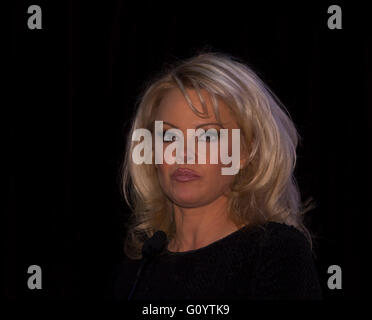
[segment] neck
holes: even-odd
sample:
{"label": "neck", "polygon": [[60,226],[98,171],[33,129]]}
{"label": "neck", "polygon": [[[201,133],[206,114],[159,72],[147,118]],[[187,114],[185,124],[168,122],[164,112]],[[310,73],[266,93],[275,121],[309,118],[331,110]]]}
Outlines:
{"label": "neck", "polygon": [[169,242],[168,249],[171,251],[180,252],[198,249],[218,240],[237,230],[238,228],[228,217],[227,202],[227,198],[224,196],[217,199],[212,203],[203,206],[192,208],[185,208],[174,205],[174,211],[176,227],[176,237]]}

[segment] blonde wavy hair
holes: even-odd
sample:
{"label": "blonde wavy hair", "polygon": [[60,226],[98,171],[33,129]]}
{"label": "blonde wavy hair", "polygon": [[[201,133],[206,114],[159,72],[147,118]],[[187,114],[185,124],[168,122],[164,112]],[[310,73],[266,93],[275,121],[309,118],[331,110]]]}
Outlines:
{"label": "blonde wavy hair", "polygon": [[[302,203],[297,183],[294,177],[294,170],[296,163],[296,148],[300,137],[288,112],[278,98],[246,64],[227,54],[208,52],[202,52],[191,58],[166,67],[164,72],[148,83],[138,101],[136,110],[128,137],[125,157],[122,168],[122,189],[124,197],[132,212],[127,224],[127,234],[124,245],[124,252],[130,259],[138,259],[142,256],[141,251],[144,241],[158,230],[164,231],[170,241],[175,235],[175,223],[173,205],[163,192],[158,180],[154,163],[138,165],[132,161],[132,152],[138,141],[132,141],[132,135],[135,129],[146,128],[153,132],[153,121],[157,106],[170,89],[177,88],[182,92],[191,109],[200,117],[207,117],[205,103],[199,90],[204,89],[210,95],[216,117],[219,121],[218,100],[222,99],[234,113],[242,134],[242,149],[248,152],[248,159],[245,165],[234,178],[228,200],[228,216],[238,226],[263,226],[268,220],[291,225],[303,232],[312,246],[310,233],[303,223],[303,214],[313,207],[311,201]],[[200,112],[193,106],[185,88],[196,90],[205,112]]]}

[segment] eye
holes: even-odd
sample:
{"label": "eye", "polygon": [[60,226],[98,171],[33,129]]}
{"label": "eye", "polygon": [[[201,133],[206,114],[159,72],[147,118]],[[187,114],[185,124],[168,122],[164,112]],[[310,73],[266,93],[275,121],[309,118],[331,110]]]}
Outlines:
{"label": "eye", "polygon": [[214,142],[218,141],[219,137],[219,133],[212,133],[209,135],[208,133],[208,135],[204,133],[199,136],[198,137],[198,141],[213,142]]}
{"label": "eye", "polygon": [[168,130],[169,131],[163,131],[162,135],[163,139],[163,142],[166,143],[177,141],[179,140],[179,137],[175,136],[175,134]]}

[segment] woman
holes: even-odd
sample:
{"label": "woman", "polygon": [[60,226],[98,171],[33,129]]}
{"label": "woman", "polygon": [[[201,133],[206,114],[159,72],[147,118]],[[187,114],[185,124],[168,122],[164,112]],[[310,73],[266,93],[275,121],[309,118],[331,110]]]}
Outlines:
{"label": "woman", "polygon": [[[248,66],[228,55],[215,53],[202,53],[170,68],[150,83],[141,98],[128,139],[126,157],[123,167],[123,188],[126,201],[133,210],[128,229],[125,245],[126,260],[115,270],[114,297],[126,299],[133,287],[142,256],[141,252],[144,242],[159,230],[165,232],[168,240],[164,249],[145,266],[133,293],[132,300],[149,299],[278,299],[283,298],[316,299],[322,296],[311,249],[311,236],[302,221],[303,213],[309,209],[301,203],[299,192],[293,175],[296,159],[296,149],[298,134],[293,123],[278,99]],[[199,161],[202,157],[197,148],[189,153],[184,142],[183,156],[168,151],[166,162],[158,163],[155,148],[156,141],[155,121],[163,125],[161,153],[165,152],[169,145],[186,137],[188,129],[216,129],[209,131],[218,135],[197,133],[195,139],[196,143],[204,141],[206,145],[206,163]],[[212,151],[220,137],[221,129],[227,129],[229,156],[233,153],[236,141],[240,143],[239,149],[238,170],[233,174],[222,175],[222,169],[231,166],[219,158],[217,164],[210,161]],[[134,162],[135,147],[141,142],[132,139],[136,130],[143,128],[152,133],[152,151],[150,163],[138,164]],[[234,129],[240,133],[238,141],[233,139]],[[168,161],[173,156],[176,162]]]}

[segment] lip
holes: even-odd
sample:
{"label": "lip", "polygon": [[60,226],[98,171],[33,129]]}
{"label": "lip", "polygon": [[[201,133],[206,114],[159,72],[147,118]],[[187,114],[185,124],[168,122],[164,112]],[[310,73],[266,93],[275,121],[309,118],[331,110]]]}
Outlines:
{"label": "lip", "polygon": [[180,182],[185,182],[195,180],[200,178],[200,176],[194,171],[190,169],[183,168],[179,168],[171,175],[172,179],[173,179]]}

